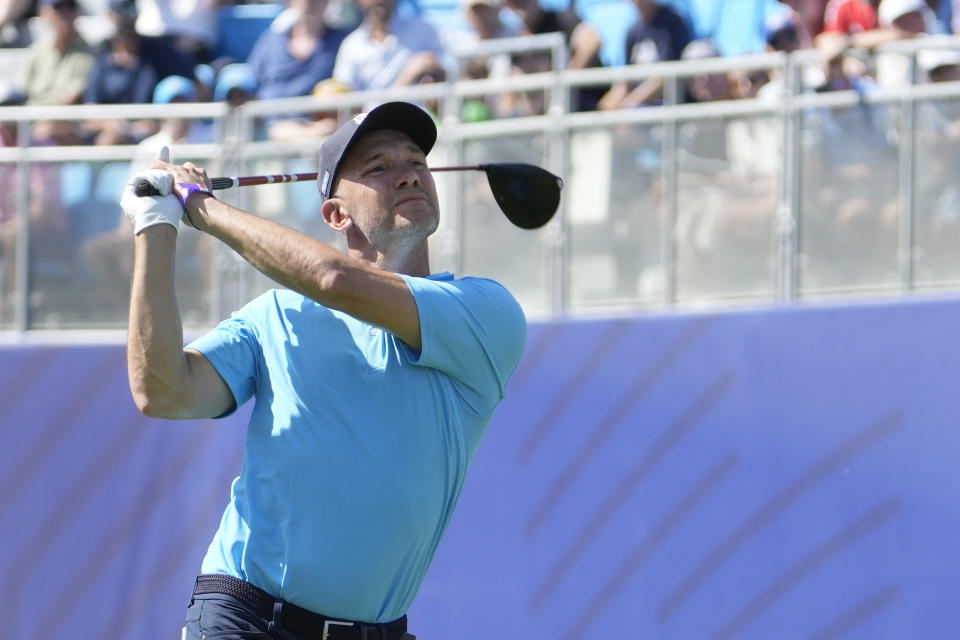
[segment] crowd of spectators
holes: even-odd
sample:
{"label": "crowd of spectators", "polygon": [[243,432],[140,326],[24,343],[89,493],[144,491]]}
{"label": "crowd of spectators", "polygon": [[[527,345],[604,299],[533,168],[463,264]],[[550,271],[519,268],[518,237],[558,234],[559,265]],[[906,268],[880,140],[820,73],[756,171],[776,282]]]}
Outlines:
{"label": "crowd of spectators", "polygon": [[[635,10],[636,21],[620,30],[622,41],[609,43],[612,31],[572,0],[565,10],[543,0],[456,0],[460,26],[454,30],[417,13],[415,0],[288,0],[250,41],[241,56],[225,54],[222,40],[241,35],[217,32],[223,0],[0,0],[0,46],[27,51],[15,85],[0,79],[0,105],[130,104],[223,101],[236,108],[249,100],[337,94],[439,82],[454,78],[493,80],[550,70],[555,62],[549,51],[536,50],[489,56],[469,55],[483,40],[560,32],[567,43],[567,68],[582,69],[604,66],[604,50],[619,49],[623,63],[637,65],[674,60],[694,61],[736,54],[698,28],[683,0],[602,0],[629,3]],[[757,0],[765,9],[762,43],[767,51],[817,50],[822,55],[800,75],[798,90],[813,92],[851,90],[866,93],[877,87],[907,83],[917,71],[929,82],[960,80],[960,51],[938,49],[921,50],[914,61],[908,56],[873,51],[891,41],[960,32],[960,0]],[[783,137],[769,122],[744,120],[715,127],[694,123],[679,128],[685,192],[700,194],[696,202],[679,207],[678,233],[690,232],[692,245],[707,253],[723,232],[743,234],[733,210],[769,211],[769,197],[776,179]],[[779,102],[788,80],[776,67],[768,70],[698,73],[669,86],[658,76],[580,88],[571,97],[572,109],[585,110],[640,108],[673,100],[689,103],[754,98]],[[36,121],[29,132],[31,145],[138,144],[134,168],[149,163],[160,146],[212,141],[214,133],[208,121],[173,119]],[[833,163],[807,179],[845,174],[854,186],[868,152],[845,164],[843,154],[872,146],[888,154],[897,130],[879,108],[848,116],[821,112],[809,115],[820,130],[850,141],[829,154]],[[470,121],[544,114],[546,92],[493,90],[490,95],[465,100],[460,119]],[[275,140],[317,138],[330,134],[342,114],[309,112],[270,116],[257,128],[258,135]],[[67,213],[57,202],[56,188],[30,190],[46,196],[31,199],[31,241],[39,243],[31,259],[62,234]],[[0,209],[0,304],[12,283],[16,222],[10,187]],[[822,188],[817,194],[819,211],[844,210],[845,219],[855,220],[865,211],[886,207],[891,198],[854,207],[844,194]],[[127,249],[122,228],[92,236],[82,251],[89,263]],[[638,150],[659,148],[659,141],[633,132],[613,139],[614,154],[637,157]],[[78,16],[95,14],[94,2],[102,3],[103,38],[89,41],[77,25]],[[960,135],[957,113],[926,105],[922,117]],[[22,129],[0,122],[0,146],[17,146]],[[48,174],[56,168],[36,164],[30,182],[59,183]],[[767,242],[770,228],[750,221],[758,247]],[[726,277],[708,260],[702,260],[702,277]],[[624,170],[625,189],[636,189],[632,170]],[[114,259],[100,265],[103,274],[116,272]],[[715,185],[723,185],[724,197],[706,197]],[[744,201],[762,202],[762,206],[742,207]],[[428,101],[423,105],[437,114],[437,105]],[[814,155],[817,141],[805,140]],[[728,195],[743,191],[742,201]],[[752,263],[741,271],[755,274]],[[9,171],[0,180],[15,179]]]}
{"label": "crowd of spectators", "polygon": [[[456,48],[463,62],[454,72],[463,79],[492,78],[550,70],[552,62],[549,52],[538,51],[473,58],[461,56],[474,43],[489,39],[556,32],[565,34],[570,69],[600,67],[606,29],[581,18],[573,1],[566,10],[548,9],[537,0],[459,0],[463,29],[444,31],[406,6],[397,7],[398,0],[291,0],[251,45],[244,60],[218,54],[217,13],[223,0],[105,0],[110,29],[102,42],[88,43],[74,25],[82,6],[75,0],[0,0],[0,44],[29,48],[17,88],[22,102],[29,105],[156,103],[156,90],[163,79],[173,77],[194,83],[196,100],[226,100],[236,106],[251,98],[262,99],[380,89],[447,80],[451,70],[449,53]],[[775,10],[767,10],[765,33],[766,49],[785,52],[818,47],[824,54],[823,66],[804,76],[804,89],[823,90],[904,83],[912,68],[904,56],[880,56],[871,64],[856,64],[843,59],[848,49],[869,50],[888,41],[951,32],[960,25],[960,0],[782,0]],[[682,1],[626,0],[636,7],[636,22],[627,29],[621,46],[625,63],[636,64],[724,55],[723,46],[696,32]],[[161,123],[105,121],[74,123],[38,122],[33,131],[34,144],[135,143],[157,133]],[[664,80],[652,76],[643,81],[581,88],[574,97],[574,109],[623,109],[664,102]],[[461,116],[468,121],[543,113],[546,104],[533,91],[468,101]],[[293,139],[329,133],[335,119],[293,114],[269,119],[263,129],[271,139]],[[778,94],[782,77],[728,73],[722,99],[739,97],[745,84],[755,85],[746,94]],[[924,72],[939,79],[955,73],[956,61],[944,55],[918,58]],[[44,24],[45,36],[32,42],[24,21],[33,15]],[[703,92],[687,91],[680,100],[703,101]]]}

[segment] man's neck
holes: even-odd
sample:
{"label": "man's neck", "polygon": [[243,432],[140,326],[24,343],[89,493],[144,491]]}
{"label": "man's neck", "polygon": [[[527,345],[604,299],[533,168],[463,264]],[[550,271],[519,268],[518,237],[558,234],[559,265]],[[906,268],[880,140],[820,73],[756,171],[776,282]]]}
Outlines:
{"label": "man's neck", "polygon": [[58,51],[63,52],[67,50],[75,38],[75,34],[73,31],[68,33],[58,34],[55,36],[54,43]]}
{"label": "man's neck", "polygon": [[368,29],[371,38],[379,42],[383,41],[390,33],[389,27],[392,16],[392,14],[384,16],[372,16],[368,21]]}
{"label": "man's neck", "polygon": [[325,24],[322,17],[310,15],[302,15],[300,19],[292,25],[290,32],[291,37],[301,36],[312,37],[318,39],[322,37],[325,31]]}
{"label": "man's neck", "polygon": [[430,274],[428,245],[425,241],[421,246],[408,253],[389,255],[371,250],[365,252],[354,248],[348,249],[348,254],[353,258],[375,268],[393,273],[420,277],[424,277]]}

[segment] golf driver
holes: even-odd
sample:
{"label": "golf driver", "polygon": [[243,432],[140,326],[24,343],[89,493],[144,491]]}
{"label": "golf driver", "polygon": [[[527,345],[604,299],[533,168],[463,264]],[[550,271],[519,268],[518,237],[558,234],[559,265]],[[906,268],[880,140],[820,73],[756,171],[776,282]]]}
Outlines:
{"label": "golf driver", "polygon": [[[499,207],[511,223],[523,229],[536,229],[546,224],[554,215],[559,205],[560,193],[563,183],[562,179],[538,166],[522,163],[490,163],[481,165],[430,168],[432,172],[477,170],[485,172],[492,193]],[[239,177],[216,177],[211,179],[211,186],[214,191],[239,186],[246,186],[315,180],[318,175],[314,173],[281,174]],[[145,179],[135,185],[135,194],[140,197],[158,194],[152,185]]]}

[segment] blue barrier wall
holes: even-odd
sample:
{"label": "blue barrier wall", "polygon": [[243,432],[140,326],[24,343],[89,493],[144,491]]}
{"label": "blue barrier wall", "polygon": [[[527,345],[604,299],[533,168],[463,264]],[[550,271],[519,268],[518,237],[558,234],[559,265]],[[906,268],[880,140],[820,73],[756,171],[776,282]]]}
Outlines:
{"label": "blue barrier wall", "polygon": [[[960,378],[960,299],[894,304],[794,307],[721,314],[672,315],[532,324],[526,353],[472,466],[458,509],[410,615],[412,630],[422,640],[533,637],[698,639],[957,638],[960,577],[958,482]],[[0,358],[0,637],[66,640],[176,638],[197,569],[238,467],[247,410],[223,421],[169,422],[141,418],[130,401],[121,346],[2,347]]]}

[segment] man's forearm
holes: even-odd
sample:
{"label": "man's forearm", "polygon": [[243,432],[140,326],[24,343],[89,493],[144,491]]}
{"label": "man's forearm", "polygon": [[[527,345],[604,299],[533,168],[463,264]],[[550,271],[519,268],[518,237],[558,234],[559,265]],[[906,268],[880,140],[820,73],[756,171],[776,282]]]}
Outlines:
{"label": "man's forearm", "polygon": [[182,325],[176,300],[174,266],[175,259],[176,231],[171,225],[162,224],[146,229],[135,237],[135,256],[131,290],[127,358],[129,381],[136,405],[147,415],[160,416],[170,414],[169,404],[175,393],[179,381],[183,379],[186,365],[183,350]]}
{"label": "man's forearm", "polygon": [[325,282],[326,278],[334,276],[339,266],[347,262],[345,255],[321,241],[284,226],[235,208],[209,196],[201,204],[201,230],[223,241],[254,267],[279,284],[324,304],[334,303],[328,297],[329,288]]}
{"label": "man's forearm", "polygon": [[232,207],[208,195],[196,193],[190,196],[188,207],[192,219],[198,222],[202,230],[224,242],[258,270],[282,286],[297,292],[325,306],[345,312],[359,319],[389,330],[415,348],[420,348],[420,326],[415,302],[409,288],[399,276],[386,270],[367,267],[336,249],[316,239],[284,226]]}

